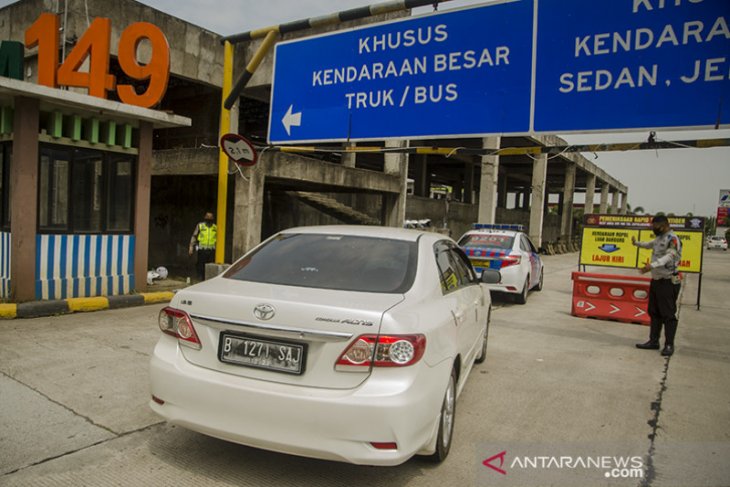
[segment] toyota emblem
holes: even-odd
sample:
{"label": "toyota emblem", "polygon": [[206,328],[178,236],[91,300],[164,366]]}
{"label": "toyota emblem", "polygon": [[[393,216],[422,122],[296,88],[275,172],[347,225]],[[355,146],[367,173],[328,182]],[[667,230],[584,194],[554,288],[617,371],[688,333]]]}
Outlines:
{"label": "toyota emblem", "polygon": [[275,313],[274,307],[268,304],[259,304],[253,309],[254,316],[261,320],[268,320],[274,317]]}

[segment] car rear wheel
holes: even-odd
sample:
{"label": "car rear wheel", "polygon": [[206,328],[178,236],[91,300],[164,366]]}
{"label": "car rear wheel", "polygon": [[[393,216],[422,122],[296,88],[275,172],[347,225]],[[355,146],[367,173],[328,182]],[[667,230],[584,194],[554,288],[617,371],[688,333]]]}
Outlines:
{"label": "car rear wheel", "polygon": [[445,460],[449,453],[452,441],[455,415],[456,391],[456,371],[452,369],[442,405],[439,422],[439,428],[437,437],[436,452],[427,458],[432,461],[440,463]]}
{"label": "car rear wheel", "polygon": [[475,364],[480,364],[484,362],[486,358],[488,339],[488,335],[489,327],[491,316],[491,306],[489,309],[483,336],[482,341],[481,349],[479,355],[475,359]]}
{"label": "car rear wheel", "polygon": [[540,271],[540,275],[538,283],[535,287],[536,292],[537,291],[541,291],[543,289],[544,269],[541,269]]}
{"label": "car rear wheel", "polygon": [[514,297],[517,304],[526,304],[529,290],[529,284],[530,276],[528,275],[523,286],[522,292]]}

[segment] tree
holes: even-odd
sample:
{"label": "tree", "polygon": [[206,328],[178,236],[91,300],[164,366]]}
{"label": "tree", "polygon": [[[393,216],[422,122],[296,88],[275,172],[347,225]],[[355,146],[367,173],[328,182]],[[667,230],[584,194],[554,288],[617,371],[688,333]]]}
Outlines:
{"label": "tree", "polygon": [[707,236],[714,235],[715,235],[716,231],[716,217],[712,216],[706,219],[705,233]]}

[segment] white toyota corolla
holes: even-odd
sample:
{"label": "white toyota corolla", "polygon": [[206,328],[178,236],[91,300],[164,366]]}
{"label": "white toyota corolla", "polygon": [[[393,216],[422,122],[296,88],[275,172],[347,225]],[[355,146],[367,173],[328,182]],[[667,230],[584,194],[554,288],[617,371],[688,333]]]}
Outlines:
{"label": "white toyota corolla", "polygon": [[380,227],[331,226],[290,229],[275,235],[233,264],[223,275],[178,292],[158,318],[162,334],[151,357],[151,408],[166,420],[204,434],[247,445],[297,455],[371,465],[398,465],[418,453],[439,462],[447,456],[452,442],[456,401],[474,364],[485,360],[491,303],[486,283],[499,281],[498,271],[487,271],[478,279],[465,255],[451,239],[435,233]]}

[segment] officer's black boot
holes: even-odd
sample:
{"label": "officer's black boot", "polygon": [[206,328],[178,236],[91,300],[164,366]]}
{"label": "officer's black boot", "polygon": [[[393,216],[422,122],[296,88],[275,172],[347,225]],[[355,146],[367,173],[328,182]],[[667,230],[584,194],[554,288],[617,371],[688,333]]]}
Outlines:
{"label": "officer's black boot", "polygon": [[657,350],[660,348],[659,343],[659,339],[662,327],[662,322],[658,319],[652,317],[651,321],[650,332],[650,338],[646,343],[640,343],[636,344],[636,348],[643,349],[653,350]]}

